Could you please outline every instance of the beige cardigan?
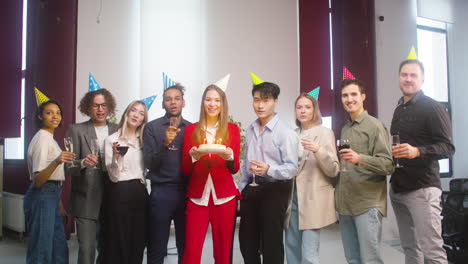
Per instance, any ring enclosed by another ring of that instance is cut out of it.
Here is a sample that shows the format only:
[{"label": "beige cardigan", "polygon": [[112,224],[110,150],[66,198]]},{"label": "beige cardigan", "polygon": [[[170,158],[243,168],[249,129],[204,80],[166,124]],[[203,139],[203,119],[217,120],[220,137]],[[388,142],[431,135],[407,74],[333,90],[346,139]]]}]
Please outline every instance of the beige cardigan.
[{"label": "beige cardigan", "polygon": [[[304,150],[295,181],[297,189],[299,217],[299,230],[318,229],[337,222],[335,207],[334,194],[334,188],[330,180],[331,177],[336,177],[339,172],[339,164],[333,131],[325,127],[319,125],[311,128],[308,135],[306,137],[313,140],[320,146],[319,150],[315,153]],[[292,194],[287,214],[286,221],[286,227],[288,227],[291,210]],[[295,130],[299,135],[299,128]]]}]

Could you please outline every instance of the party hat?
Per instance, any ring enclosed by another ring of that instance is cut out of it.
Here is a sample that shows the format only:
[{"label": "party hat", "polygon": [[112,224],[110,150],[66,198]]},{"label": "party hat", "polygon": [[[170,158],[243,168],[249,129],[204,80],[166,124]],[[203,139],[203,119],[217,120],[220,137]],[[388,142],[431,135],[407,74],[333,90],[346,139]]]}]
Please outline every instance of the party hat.
[{"label": "party hat", "polygon": [[309,92],[307,93],[310,95],[315,99],[318,100],[319,93],[320,89],[320,86],[317,87]]},{"label": "party hat", "polygon": [[100,90],[101,88],[101,87],[94,77],[90,72],[89,74],[89,91],[93,91]]},{"label": "party hat", "polygon": [[227,75],[217,82],[214,84],[225,92],[227,88],[228,82],[229,84],[230,74],[227,74]]},{"label": "party hat", "polygon": [[146,98],[141,100],[146,106],[147,110],[149,110],[153,103],[156,97],[155,94],[154,96],[150,96]]},{"label": "party hat", "polygon": [[416,60],[418,59],[416,51],[414,46],[412,46],[408,55],[407,59],[412,60]]},{"label": "party hat", "polygon": [[250,73],[252,80],[253,84],[256,85],[263,83],[264,81],[262,80],[252,72],[250,72]]},{"label": "party hat", "polygon": [[35,87],[34,90],[35,88],[36,101],[38,106],[45,102],[49,101],[50,99],[42,93],[39,89]]},{"label": "party hat", "polygon": [[352,80],[356,79],[352,73],[344,66],[343,69],[343,79],[354,79]]},{"label": "party hat", "polygon": [[162,74],[163,76],[163,82],[164,90],[168,89],[167,88],[172,86],[176,84],[168,75],[163,72]]}]

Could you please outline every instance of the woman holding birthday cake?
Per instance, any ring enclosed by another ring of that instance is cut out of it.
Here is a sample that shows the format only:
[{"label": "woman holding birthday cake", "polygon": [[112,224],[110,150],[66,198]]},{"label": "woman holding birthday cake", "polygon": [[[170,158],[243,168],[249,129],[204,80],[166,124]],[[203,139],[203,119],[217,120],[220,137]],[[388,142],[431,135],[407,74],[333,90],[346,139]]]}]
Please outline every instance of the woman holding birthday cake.
[{"label": "woman holding birthday cake", "polygon": [[186,245],[183,258],[183,263],[200,263],[204,242],[209,222],[211,225],[215,264],[226,264],[231,263],[233,238],[235,223],[237,200],[240,194],[232,176],[239,170],[240,134],[238,126],[228,122],[228,104],[224,90],[226,86],[229,76],[227,76],[219,82],[206,88],[202,98],[199,122],[186,127],[183,146],[182,170],[185,175],[190,177],[187,193],[188,199],[186,213]]}]

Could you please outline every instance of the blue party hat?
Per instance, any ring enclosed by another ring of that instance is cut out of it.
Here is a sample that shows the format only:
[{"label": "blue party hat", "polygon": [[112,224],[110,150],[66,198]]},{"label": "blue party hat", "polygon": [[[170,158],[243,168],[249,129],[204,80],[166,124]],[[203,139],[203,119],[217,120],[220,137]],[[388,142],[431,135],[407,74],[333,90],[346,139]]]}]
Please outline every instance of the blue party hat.
[{"label": "blue party hat", "polygon": [[90,72],[89,74],[89,91],[93,91],[100,90],[101,88],[101,87],[94,77]]},{"label": "blue party hat", "polygon": [[319,93],[320,89],[320,86],[317,87],[311,91],[307,93],[310,95],[316,100],[318,100]]},{"label": "blue party hat", "polygon": [[163,76],[163,80],[164,90],[168,89],[167,88],[172,86],[176,84],[168,75],[163,72],[162,74]]},{"label": "blue party hat", "polygon": [[147,110],[149,110],[153,103],[156,97],[155,95],[153,96],[151,96],[141,100],[146,106]]}]

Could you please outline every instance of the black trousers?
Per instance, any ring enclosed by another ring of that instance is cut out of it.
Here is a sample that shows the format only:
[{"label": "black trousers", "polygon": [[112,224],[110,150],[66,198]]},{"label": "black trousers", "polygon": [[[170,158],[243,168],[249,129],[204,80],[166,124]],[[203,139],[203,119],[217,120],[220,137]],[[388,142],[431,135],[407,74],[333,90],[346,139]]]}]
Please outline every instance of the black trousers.
[{"label": "black trousers", "polygon": [[148,264],[163,264],[167,251],[167,246],[170,234],[170,230],[171,222],[174,220],[176,240],[176,244],[178,255],[178,263],[181,263],[185,245],[185,223],[186,195],[186,187],[181,184],[152,184],[152,187],[149,204],[149,217],[150,221],[149,226],[149,240],[147,256]]},{"label": "black trousers", "polygon": [[148,194],[144,185],[138,180],[130,180],[110,184],[109,189],[107,216],[106,239],[105,248],[103,256],[103,263],[116,264],[133,264],[142,263],[144,251],[147,243],[148,199]]},{"label": "black trousers", "polygon": [[260,184],[262,185],[255,187],[247,185],[242,192],[242,199],[240,203],[240,215],[241,217],[239,235],[240,248],[245,264],[258,264],[262,263],[260,257],[260,249],[262,254],[263,263],[270,264],[284,264],[284,258],[283,232],[285,215],[292,189],[292,180]]}]

